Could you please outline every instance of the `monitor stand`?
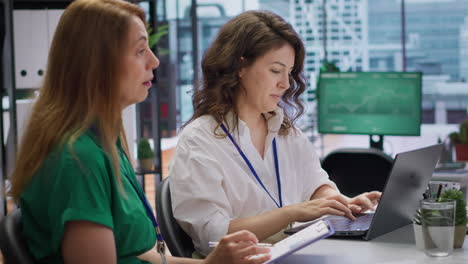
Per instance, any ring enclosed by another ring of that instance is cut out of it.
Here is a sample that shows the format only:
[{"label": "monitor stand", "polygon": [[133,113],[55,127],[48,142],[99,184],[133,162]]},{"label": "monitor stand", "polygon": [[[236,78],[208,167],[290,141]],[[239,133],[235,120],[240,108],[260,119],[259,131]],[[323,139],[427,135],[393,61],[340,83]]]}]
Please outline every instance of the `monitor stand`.
[{"label": "monitor stand", "polygon": [[[369,139],[370,145],[371,148],[375,148],[380,150],[383,151],[383,135],[369,135]],[[374,137],[378,137],[378,140],[374,140]]]}]

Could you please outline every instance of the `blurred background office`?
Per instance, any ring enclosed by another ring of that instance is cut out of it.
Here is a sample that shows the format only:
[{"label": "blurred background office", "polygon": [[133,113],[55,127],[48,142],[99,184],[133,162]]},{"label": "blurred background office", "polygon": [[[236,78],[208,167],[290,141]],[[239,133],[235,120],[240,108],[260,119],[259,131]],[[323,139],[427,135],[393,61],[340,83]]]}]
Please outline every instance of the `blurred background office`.
[{"label": "blurred background office", "polygon": [[[161,111],[160,127],[162,138],[175,136],[177,129],[192,115],[191,92],[200,80],[198,66],[204,52],[222,24],[240,12],[252,9],[268,9],[286,18],[302,36],[307,50],[305,71],[310,83],[303,99],[306,104],[306,112],[299,124],[308,134],[322,156],[334,149],[343,146],[368,147],[368,135],[320,135],[317,129],[316,85],[320,69],[325,62],[333,63],[343,72],[377,71],[382,72],[399,71],[422,72],[421,136],[387,136],[384,142],[384,151],[391,154],[444,140],[449,132],[457,130],[457,123],[467,118],[468,98],[468,0],[280,0],[238,1],[181,0],[177,1],[158,1],[158,23],[169,26],[167,40],[159,49],[169,52],[167,56],[161,56],[163,68],[159,71]],[[140,117],[147,121],[150,114],[146,112]],[[191,7],[197,5],[196,11]]]},{"label": "blurred background office", "polygon": [[[135,107],[127,110],[125,122],[131,147],[135,157],[137,143],[141,137],[149,137],[156,154],[154,161],[154,178],[156,183],[167,174],[166,170],[172,150],[177,142],[177,130],[192,115],[191,92],[199,83],[201,79],[199,67],[203,54],[222,25],[231,18],[244,11],[255,9],[266,9],[277,13],[290,22],[302,37],[306,47],[305,73],[309,81],[307,90],[303,95],[306,111],[298,124],[314,144],[321,157],[340,147],[369,148],[369,134],[358,131],[346,133],[319,133],[317,109],[317,86],[320,71],[338,70],[342,72],[421,72],[419,111],[417,122],[418,131],[410,135],[386,134],[382,147],[383,151],[392,157],[399,152],[429,145],[446,139],[450,132],[458,130],[458,124],[468,116],[468,0],[144,0],[137,3],[147,11],[155,51],[161,62],[147,100]],[[0,186],[3,190],[8,170],[12,167],[17,143],[20,139],[22,126],[31,102],[23,99],[33,94],[39,86],[46,62],[48,46],[60,14],[70,1],[62,0],[2,0],[2,54],[3,114],[0,132],[3,139],[0,149],[1,172]],[[4,197],[0,197],[0,210],[5,213]]]}]

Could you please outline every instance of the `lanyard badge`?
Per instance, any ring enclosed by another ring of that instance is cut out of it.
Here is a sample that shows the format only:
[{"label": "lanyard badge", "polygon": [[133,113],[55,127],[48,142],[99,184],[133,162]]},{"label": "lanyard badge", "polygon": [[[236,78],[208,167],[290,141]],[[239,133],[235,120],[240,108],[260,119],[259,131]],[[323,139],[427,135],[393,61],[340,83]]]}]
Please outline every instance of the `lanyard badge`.
[{"label": "lanyard badge", "polygon": [[[147,214],[152,222],[155,229],[157,241],[156,245],[156,249],[158,253],[159,253],[161,258],[162,264],[167,264],[167,262],[165,254],[165,243],[162,237],[156,218],[150,205],[144,194],[138,190],[138,188],[132,180],[123,166],[122,161],[120,164],[121,170],[125,175],[130,183],[142,202],[147,212]],[[125,158],[129,159],[127,157],[125,154]]]},{"label": "lanyard badge", "polygon": [[[162,263],[163,264],[167,264],[167,262],[165,254],[165,245],[164,241],[160,240],[157,240],[157,251],[160,255]],[[157,233],[161,233],[159,231],[159,227],[156,227]]]},{"label": "lanyard badge", "polygon": [[[131,179],[128,172],[123,165],[122,160],[120,160],[120,168],[121,172],[125,175],[142,202],[153,225],[155,229],[157,241],[156,248],[157,252],[159,253],[161,258],[162,264],[167,264],[165,253],[165,243],[160,232],[158,222],[157,224],[156,218],[150,205],[144,194],[139,191],[138,188]],[[95,126],[91,126],[90,129],[95,135],[98,135],[98,131]],[[125,152],[122,151],[127,161],[130,162]]]},{"label": "lanyard badge", "polygon": [[276,138],[274,138],[272,142],[274,159],[275,165],[275,169],[277,181],[279,200],[279,202],[275,200],[261,180],[258,175],[253,166],[245,154],[241,149],[227,129],[224,125],[225,124],[221,124],[220,126],[226,134],[236,148],[243,159],[260,185],[264,190],[270,198],[271,198],[278,208],[280,208],[283,206],[281,186],[278,157],[277,150],[276,142]]}]

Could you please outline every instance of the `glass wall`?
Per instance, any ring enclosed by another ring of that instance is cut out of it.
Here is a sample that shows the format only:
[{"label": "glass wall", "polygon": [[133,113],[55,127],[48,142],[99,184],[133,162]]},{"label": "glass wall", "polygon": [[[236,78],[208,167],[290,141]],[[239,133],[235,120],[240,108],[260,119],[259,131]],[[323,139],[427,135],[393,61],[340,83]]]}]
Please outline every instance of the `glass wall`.
[{"label": "glass wall", "polygon": [[[159,50],[163,49],[169,52],[167,57],[162,58],[158,76],[165,81],[157,86],[161,91],[160,99],[161,103],[161,128],[163,137],[173,136],[178,128],[190,118],[193,112],[191,101],[192,92],[199,84],[200,75],[198,71],[202,56],[220,27],[229,19],[245,10],[258,8],[258,3],[254,1],[239,1],[179,0],[171,1],[157,0],[158,25],[167,25],[168,29],[167,43],[158,45]],[[192,4],[196,4],[196,14],[192,8]]]},{"label": "glass wall", "polygon": [[[456,124],[467,118],[468,98],[468,86],[466,79],[468,72],[466,68],[466,59],[463,54],[467,50],[468,42],[462,38],[467,35],[468,5],[468,0],[436,1],[414,1],[408,0],[405,7],[406,23],[406,52],[405,65],[407,71],[419,71],[424,72],[423,123],[432,124]],[[399,70],[403,68],[402,58],[401,25],[399,19],[401,12],[401,5],[399,1],[374,0],[369,2],[369,16],[370,70]]]},{"label": "glass wall", "polygon": [[[328,142],[326,137],[316,134],[316,111],[315,86],[319,70],[325,61],[333,63],[342,71],[423,71],[423,108],[421,137],[387,137],[385,148],[390,152],[394,153],[405,149],[404,145],[412,148],[437,142],[437,138],[444,139],[450,131],[454,130],[460,121],[467,118],[468,96],[468,0],[405,0],[403,6],[401,0],[239,0],[177,0],[171,1],[157,0],[159,22],[168,26],[167,61],[161,61],[168,70],[160,70],[160,78],[168,80],[160,89],[174,92],[173,97],[161,95],[162,104],[168,113],[173,112],[174,119],[172,124],[165,125],[169,131],[164,135],[173,136],[178,127],[190,118],[192,113],[191,92],[199,83],[200,74],[197,73],[203,53],[209,45],[221,25],[234,16],[244,11],[254,9],[266,9],[277,13],[290,22],[302,37],[306,47],[306,58],[305,67],[308,80],[308,89],[303,98],[306,105],[306,112],[298,124],[320,147],[331,148],[341,145],[368,147],[368,138],[364,136],[328,136],[334,139]],[[194,3],[197,6],[195,16],[191,8]],[[406,142],[417,142],[410,145]]]}]

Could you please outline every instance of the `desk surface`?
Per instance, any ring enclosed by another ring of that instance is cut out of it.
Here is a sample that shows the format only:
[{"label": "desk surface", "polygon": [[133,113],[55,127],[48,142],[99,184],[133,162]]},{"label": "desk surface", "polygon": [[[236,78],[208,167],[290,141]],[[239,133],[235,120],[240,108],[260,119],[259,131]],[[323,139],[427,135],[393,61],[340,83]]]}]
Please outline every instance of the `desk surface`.
[{"label": "desk surface", "polygon": [[319,241],[307,247],[284,259],[280,264],[291,264],[332,263],[377,263],[394,264],[439,263],[464,264],[468,263],[468,237],[465,241],[463,248],[454,250],[453,254],[448,257],[436,258],[426,256],[424,252],[417,249],[415,245],[412,225],[408,225],[370,241],[343,239],[336,239],[332,238]]}]

